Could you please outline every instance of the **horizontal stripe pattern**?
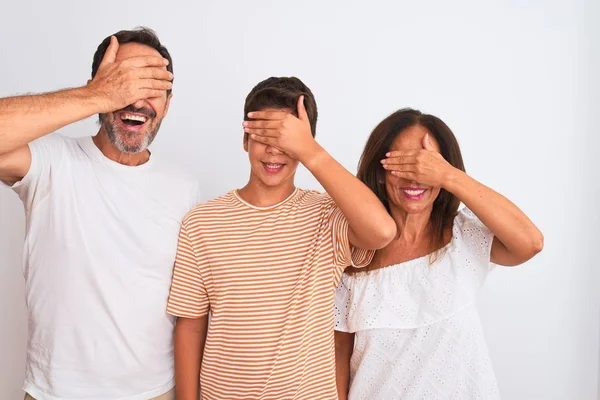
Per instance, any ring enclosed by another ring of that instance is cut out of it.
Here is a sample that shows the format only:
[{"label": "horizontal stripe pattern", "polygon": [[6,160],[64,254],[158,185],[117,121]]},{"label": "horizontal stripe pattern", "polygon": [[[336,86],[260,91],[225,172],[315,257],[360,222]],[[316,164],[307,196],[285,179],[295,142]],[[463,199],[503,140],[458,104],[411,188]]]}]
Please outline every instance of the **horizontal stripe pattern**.
[{"label": "horizontal stripe pattern", "polygon": [[201,373],[201,390],[203,399],[336,399],[333,328],[333,296],[343,270],[348,265],[363,266],[369,263],[373,252],[350,248],[348,240],[348,223],[329,195],[314,191],[297,189],[287,200],[269,208],[254,207],[246,203],[233,191],[198,206],[187,215],[182,224],[172,286],[168,304],[168,312],[178,317],[195,318],[211,313]]}]

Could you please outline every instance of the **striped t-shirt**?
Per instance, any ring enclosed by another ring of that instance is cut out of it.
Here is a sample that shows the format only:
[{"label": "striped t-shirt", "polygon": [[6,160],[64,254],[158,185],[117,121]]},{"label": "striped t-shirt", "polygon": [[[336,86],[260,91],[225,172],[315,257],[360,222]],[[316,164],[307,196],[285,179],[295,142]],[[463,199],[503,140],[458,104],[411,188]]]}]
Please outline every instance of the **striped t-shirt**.
[{"label": "striped t-shirt", "polygon": [[336,399],[333,302],[334,292],[344,268],[349,265],[366,266],[373,256],[373,252],[351,248],[348,239],[348,222],[329,195],[313,191],[296,189],[288,199],[271,207],[255,207],[244,201],[233,191],[198,206],[187,215],[182,224],[172,285],[167,312],[179,317],[196,318],[211,313],[200,378],[201,392],[203,400],[226,399]]}]

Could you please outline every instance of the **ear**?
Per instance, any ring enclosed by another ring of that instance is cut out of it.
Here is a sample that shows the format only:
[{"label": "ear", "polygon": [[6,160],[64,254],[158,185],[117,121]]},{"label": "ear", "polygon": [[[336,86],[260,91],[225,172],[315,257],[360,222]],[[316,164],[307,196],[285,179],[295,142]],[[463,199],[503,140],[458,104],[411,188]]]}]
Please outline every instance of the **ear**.
[{"label": "ear", "polygon": [[244,131],[243,146],[244,150],[247,152],[248,152],[249,140],[249,134],[245,132]]},{"label": "ear", "polygon": [[170,102],[173,96],[173,93],[170,93],[167,97],[166,103],[165,106],[164,115],[163,113],[163,118],[167,116],[169,110]]}]

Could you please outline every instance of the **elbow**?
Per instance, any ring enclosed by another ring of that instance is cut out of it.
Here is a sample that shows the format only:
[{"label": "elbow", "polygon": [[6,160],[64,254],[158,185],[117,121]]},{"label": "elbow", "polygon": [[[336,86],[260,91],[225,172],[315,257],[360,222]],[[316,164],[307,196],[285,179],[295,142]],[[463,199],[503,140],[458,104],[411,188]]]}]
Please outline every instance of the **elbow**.
[{"label": "elbow", "polygon": [[536,234],[529,238],[528,245],[521,251],[519,256],[520,262],[515,264],[518,265],[528,261],[534,257],[543,250],[544,242],[544,238],[541,232],[537,231]]},{"label": "elbow", "polygon": [[391,242],[393,241],[397,234],[397,227],[395,221],[391,218],[390,217],[390,221],[386,226],[384,234],[383,244],[382,248],[386,246]]},{"label": "elbow", "polygon": [[536,255],[542,251],[544,246],[544,237],[542,233],[538,230],[535,235],[532,239],[530,247],[531,255],[532,253],[531,257],[535,256]]},{"label": "elbow", "polygon": [[397,229],[396,225],[393,219],[389,216],[383,223],[379,224],[377,230],[377,234],[372,236],[372,244],[371,249],[378,250],[383,248],[386,246],[396,237]]}]

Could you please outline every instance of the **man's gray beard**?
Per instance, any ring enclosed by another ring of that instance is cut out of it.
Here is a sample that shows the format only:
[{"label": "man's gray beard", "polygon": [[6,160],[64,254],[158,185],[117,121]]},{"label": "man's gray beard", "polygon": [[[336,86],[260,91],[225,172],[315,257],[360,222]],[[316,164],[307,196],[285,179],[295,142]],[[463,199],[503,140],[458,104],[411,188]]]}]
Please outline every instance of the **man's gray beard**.
[{"label": "man's gray beard", "polygon": [[159,122],[155,130],[146,132],[145,136],[138,145],[127,144],[123,137],[130,134],[126,133],[119,133],[117,127],[109,122],[105,117],[105,114],[100,114],[99,119],[99,123],[104,129],[111,143],[121,152],[131,154],[139,153],[147,149],[156,137],[162,121]]}]

